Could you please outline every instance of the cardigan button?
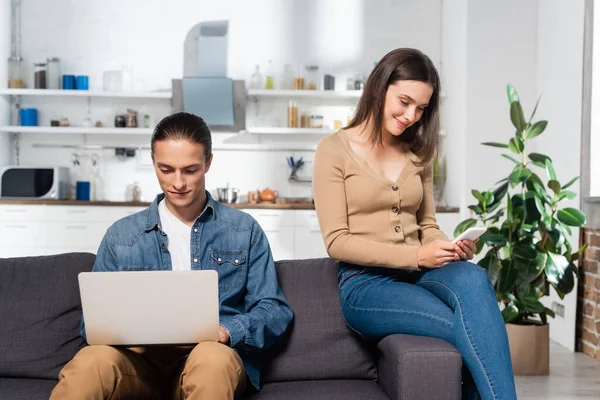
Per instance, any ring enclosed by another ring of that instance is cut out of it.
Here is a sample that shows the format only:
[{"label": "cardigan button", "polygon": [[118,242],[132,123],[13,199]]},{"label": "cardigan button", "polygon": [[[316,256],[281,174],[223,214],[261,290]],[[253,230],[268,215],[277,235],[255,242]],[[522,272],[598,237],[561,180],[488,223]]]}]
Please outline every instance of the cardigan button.
[{"label": "cardigan button", "polygon": [[400,226],[396,226],[394,229],[396,233],[399,233],[401,231],[401,227]]},{"label": "cardigan button", "polygon": [[397,214],[399,212],[399,208],[395,206],[393,207],[391,208],[393,209],[391,209],[393,213]]},{"label": "cardigan button", "polygon": [[398,189],[399,189],[397,185],[393,185],[392,188],[393,191],[398,191]]}]

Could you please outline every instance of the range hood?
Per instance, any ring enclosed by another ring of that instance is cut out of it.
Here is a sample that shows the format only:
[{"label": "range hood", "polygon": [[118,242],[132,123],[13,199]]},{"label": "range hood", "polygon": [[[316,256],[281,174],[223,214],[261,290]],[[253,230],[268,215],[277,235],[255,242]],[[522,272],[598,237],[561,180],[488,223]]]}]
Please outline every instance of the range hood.
[{"label": "range hood", "polygon": [[186,37],[184,49],[184,75],[182,79],[172,79],[173,107],[173,112],[185,111],[195,114],[203,118],[212,131],[238,132],[245,129],[246,88],[244,80],[233,80],[227,76],[228,32],[228,21],[210,21],[200,23],[192,28]]}]

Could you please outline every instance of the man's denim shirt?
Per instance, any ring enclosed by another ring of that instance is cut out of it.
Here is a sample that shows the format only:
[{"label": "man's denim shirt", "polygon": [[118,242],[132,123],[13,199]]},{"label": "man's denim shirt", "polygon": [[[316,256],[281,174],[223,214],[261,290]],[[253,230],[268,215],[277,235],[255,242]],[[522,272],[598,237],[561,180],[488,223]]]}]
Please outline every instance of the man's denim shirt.
[{"label": "man's denim shirt", "polygon": [[[272,255],[266,236],[256,221],[246,213],[226,206],[213,200],[207,191],[207,206],[191,228],[191,265],[193,270],[217,270],[219,278],[220,322],[229,332],[231,339],[230,345],[238,351],[251,382],[258,389],[260,385],[260,350],[271,346],[284,333],[292,319],[292,311],[279,287]],[[147,209],[117,221],[109,228],[100,245],[92,271],[129,271],[172,270],[171,257],[167,247],[168,237],[160,228],[158,204],[165,197],[161,193]],[[85,329],[82,318],[81,336],[85,339]]]}]

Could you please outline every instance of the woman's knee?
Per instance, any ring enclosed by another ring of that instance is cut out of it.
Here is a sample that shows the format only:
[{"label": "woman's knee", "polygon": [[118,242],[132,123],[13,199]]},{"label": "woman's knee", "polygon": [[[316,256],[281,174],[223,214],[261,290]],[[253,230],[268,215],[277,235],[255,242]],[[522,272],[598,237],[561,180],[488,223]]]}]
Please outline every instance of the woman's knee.
[{"label": "woman's knee", "polygon": [[493,291],[493,288],[487,272],[480,266],[467,261],[458,261],[441,268],[447,268],[452,281],[453,285],[467,289],[470,291]]}]

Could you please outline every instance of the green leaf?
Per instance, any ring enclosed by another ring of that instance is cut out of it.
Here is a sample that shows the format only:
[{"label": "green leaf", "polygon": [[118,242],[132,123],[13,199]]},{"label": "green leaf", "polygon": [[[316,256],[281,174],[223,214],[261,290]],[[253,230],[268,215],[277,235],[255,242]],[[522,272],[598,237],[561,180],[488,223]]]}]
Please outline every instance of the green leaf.
[{"label": "green leaf", "polygon": [[510,108],[510,117],[514,127],[520,132],[523,132],[526,128],[527,124],[524,117],[522,108],[520,102],[516,101],[511,103]]},{"label": "green leaf", "polygon": [[502,154],[501,156],[513,162],[518,165],[521,164],[521,163],[512,157],[506,154]]},{"label": "green leaf", "polygon": [[522,182],[525,182],[531,176],[532,172],[530,169],[519,166],[515,168],[509,177],[510,182],[513,187]]},{"label": "green leaf", "polygon": [[494,197],[492,192],[484,192],[483,195],[484,201],[484,205],[485,203],[486,207],[494,203]]},{"label": "green leaf", "polygon": [[499,274],[498,289],[501,293],[508,292],[512,291],[515,285],[517,279],[518,271],[510,265],[505,265],[507,266],[503,266]]},{"label": "green leaf", "polygon": [[552,180],[556,180],[556,173],[553,166],[551,161],[549,159],[545,161],[546,171],[548,175],[548,177]]},{"label": "green leaf", "polygon": [[573,208],[566,208],[558,211],[557,216],[558,220],[567,225],[570,226],[580,227],[584,225],[586,221],[586,217],[582,212],[577,209]]},{"label": "green leaf", "polygon": [[515,259],[515,265],[517,265],[519,281],[528,283],[534,281],[541,274],[544,269],[546,261],[546,253],[541,252],[531,249],[533,252],[533,257],[527,258],[519,257]]},{"label": "green leaf", "polygon": [[554,191],[554,193],[558,195],[560,193],[561,187],[559,182],[555,180],[550,180],[548,183],[548,187]]},{"label": "green leaf", "polygon": [[491,245],[502,247],[507,244],[507,238],[501,234],[498,228],[493,229],[489,228],[481,237],[481,241]]},{"label": "green leaf", "polygon": [[507,148],[509,147],[507,144],[495,142],[483,142],[480,144],[487,146],[503,148]]},{"label": "green leaf", "polygon": [[539,121],[534,124],[534,125],[529,127],[525,132],[525,138],[528,139],[532,139],[536,137],[542,133],[545,129],[547,125],[548,121]]},{"label": "green leaf", "polygon": [[474,197],[482,204],[485,204],[484,198],[482,194],[482,193],[477,190],[473,189],[471,192]]},{"label": "green leaf", "polygon": [[483,209],[478,205],[472,205],[468,207],[468,208],[475,212],[478,216],[479,215],[483,213]]},{"label": "green leaf", "polygon": [[574,284],[574,278],[572,270],[569,267],[569,261],[563,256],[559,254],[549,253],[546,259],[545,272],[548,282],[554,286],[561,299],[566,294],[572,291]]},{"label": "green leaf", "polygon": [[547,156],[543,154],[537,153],[531,153],[527,156],[534,162],[539,162],[545,165],[545,162],[547,159],[551,161],[551,159]]},{"label": "green leaf", "polygon": [[566,189],[576,182],[580,177],[575,177],[566,184],[563,187],[562,185],[562,189]]},{"label": "green leaf", "polygon": [[502,217],[504,214],[504,209],[502,209],[492,216],[493,217],[488,218],[488,221],[490,221],[493,223],[495,223],[499,221]]},{"label": "green leaf", "polygon": [[521,300],[524,303],[525,307],[525,311],[529,313],[539,313],[544,312],[545,308],[545,307],[537,298],[533,297],[527,297]]},{"label": "green leaf", "polygon": [[505,307],[502,311],[502,315],[505,323],[509,323],[517,319],[519,315],[519,313],[518,309],[515,305],[511,304]]},{"label": "green leaf", "polygon": [[553,318],[555,318],[555,315],[554,311],[548,308],[545,308],[545,313]]},{"label": "green leaf", "polygon": [[559,201],[565,199],[572,200],[576,198],[577,196],[576,192],[563,190],[559,193],[557,198],[558,200]]},{"label": "green leaf", "polygon": [[477,221],[476,219],[471,218],[465,220],[458,224],[454,231],[454,236],[457,237],[467,229],[476,225]]},{"label": "green leaf", "polygon": [[516,101],[517,102],[521,101],[520,100],[517,90],[511,85],[509,84],[507,84],[506,88],[507,92],[507,96],[509,101],[509,104],[511,104]]},{"label": "green leaf", "polygon": [[536,112],[540,101],[541,99],[541,94],[537,101],[533,111],[530,117],[529,122],[530,124]]},{"label": "green leaf", "polygon": [[501,266],[500,262],[493,252],[491,254],[485,257],[479,261],[478,265],[485,269],[493,285],[498,281],[499,273]]},{"label": "green leaf", "polygon": [[519,137],[514,136],[516,137],[511,138],[509,142],[508,146],[511,151],[516,154],[522,154],[522,153],[524,149],[524,145],[523,140]]},{"label": "green leaf", "polygon": [[572,253],[570,260],[572,262],[578,261],[581,255],[587,249],[589,245],[588,244],[584,244],[583,246],[579,248],[576,252]]}]

